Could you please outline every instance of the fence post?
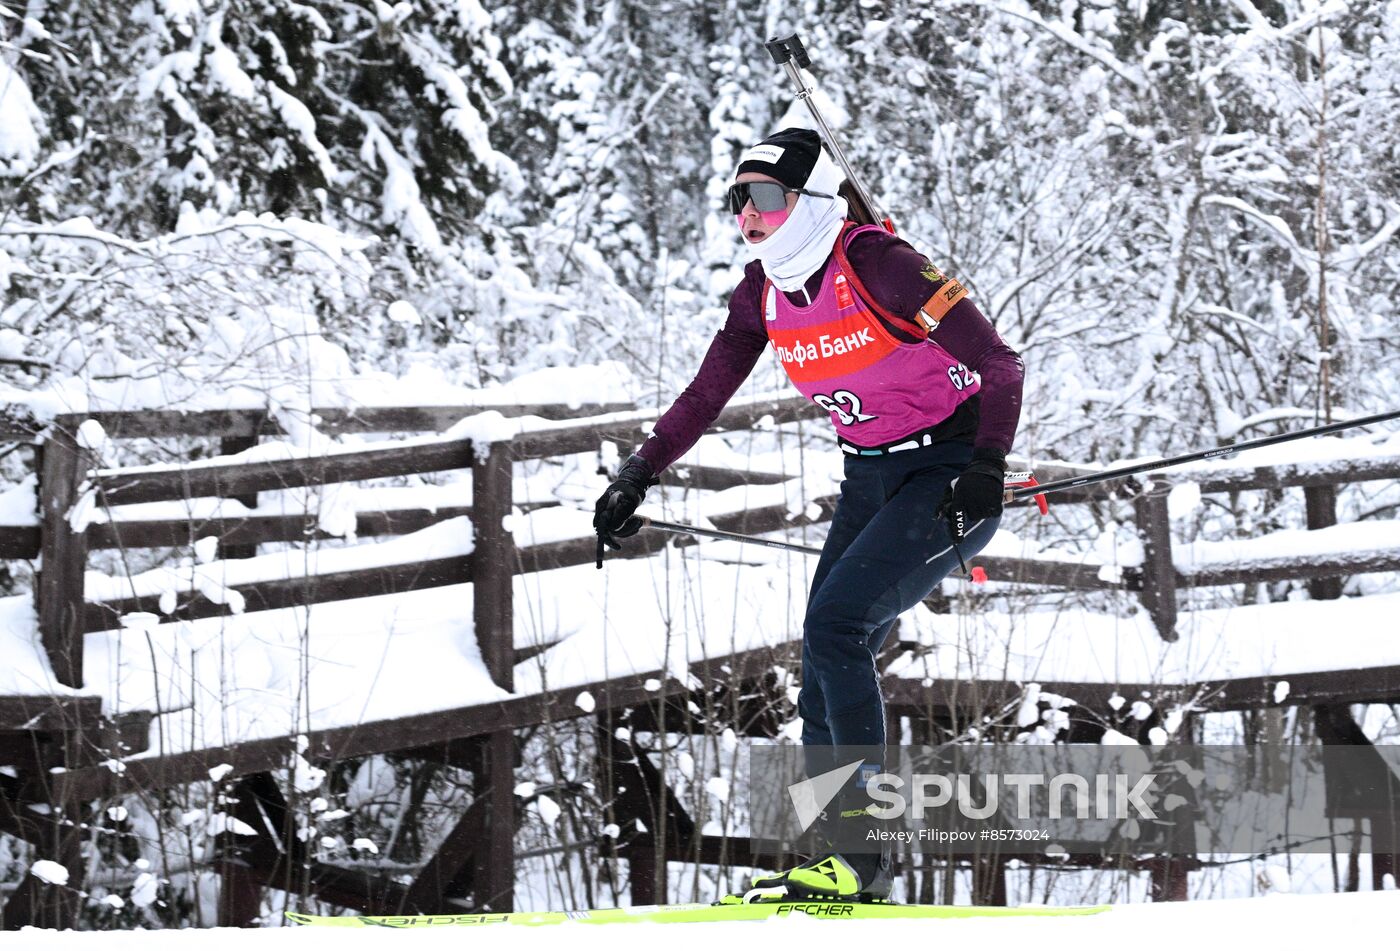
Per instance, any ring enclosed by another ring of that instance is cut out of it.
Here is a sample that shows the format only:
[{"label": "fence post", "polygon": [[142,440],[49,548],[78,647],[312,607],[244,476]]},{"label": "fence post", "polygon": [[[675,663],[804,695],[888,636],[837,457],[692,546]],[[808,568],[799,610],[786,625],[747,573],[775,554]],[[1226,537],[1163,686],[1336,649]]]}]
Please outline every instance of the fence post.
[{"label": "fence post", "polygon": [[1153,902],[1190,901],[1189,882],[1186,863],[1177,856],[1149,858],[1148,863],[1150,878],[1150,893]]},{"label": "fence post", "polygon": [[[972,882],[972,904],[982,906],[1003,907],[1007,906],[1007,856],[994,850],[991,854],[975,854],[971,859]],[[993,842],[993,849],[995,850],[999,847]]]},{"label": "fence post", "polygon": [[78,446],[74,434],[61,426],[55,425],[42,445],[39,483],[42,566],[36,588],[37,609],[40,637],[58,683],[79,689],[83,684],[83,636],[84,576],[87,552],[85,532],[72,532],[69,516],[80,495],[90,462],[90,455]]},{"label": "fence post", "polygon": [[272,775],[264,772],[245,775],[235,782],[227,797],[232,800],[226,810],[257,833],[252,836],[226,831],[215,837],[215,868],[220,878],[217,911],[217,927],[253,928],[258,925],[265,880],[270,880],[280,861],[279,838],[285,842],[288,834],[286,802]]},{"label": "fence post", "polygon": [[[1332,485],[1321,485],[1304,487],[1307,527],[1310,531],[1337,525],[1336,508],[1336,487]],[[1331,600],[1341,598],[1343,579],[1337,576],[1313,578],[1308,583],[1310,597],[1314,600]]]},{"label": "fence post", "polygon": [[1136,526],[1144,546],[1143,581],[1141,599],[1163,640],[1173,642],[1177,640],[1176,574],[1172,558],[1170,523],[1167,500],[1170,487],[1164,478],[1155,477],[1134,502]]},{"label": "fence post", "polygon": [[[514,659],[512,589],[518,558],[513,536],[506,526],[512,503],[512,445],[508,442],[492,443],[484,458],[478,446],[473,446],[472,485],[472,520],[475,542],[472,560],[474,627],[484,662],[495,684],[512,691]],[[483,775],[477,778],[477,797],[486,801],[486,847],[476,850],[474,876],[475,905],[499,913],[513,910],[515,813],[514,776],[516,745],[512,730],[489,733],[484,744]]]},{"label": "fence post", "polygon": [[[1176,796],[1182,803],[1172,811],[1172,821],[1160,831],[1164,838],[1159,847],[1159,853],[1145,861],[1150,877],[1150,893],[1152,902],[1190,901],[1189,872],[1198,865],[1198,841],[1196,833],[1196,820],[1199,814],[1200,792],[1192,784],[1184,771],[1165,778],[1165,784],[1160,787],[1164,797]],[[1187,713],[1172,740],[1180,748],[1185,760],[1193,769],[1200,770],[1204,762],[1202,751],[1195,744],[1196,723],[1193,714]],[[1145,746],[1149,741],[1145,734],[1141,739]]]},{"label": "fence post", "polygon": [[[225,456],[238,454],[259,445],[259,437],[255,434],[250,436],[223,437],[220,441],[219,454]],[[256,542],[245,544],[230,545],[221,540],[217,549],[217,559],[237,559],[256,557],[258,546]],[[248,495],[235,497],[236,501],[251,509],[257,508],[258,502],[258,493],[254,492]]]}]

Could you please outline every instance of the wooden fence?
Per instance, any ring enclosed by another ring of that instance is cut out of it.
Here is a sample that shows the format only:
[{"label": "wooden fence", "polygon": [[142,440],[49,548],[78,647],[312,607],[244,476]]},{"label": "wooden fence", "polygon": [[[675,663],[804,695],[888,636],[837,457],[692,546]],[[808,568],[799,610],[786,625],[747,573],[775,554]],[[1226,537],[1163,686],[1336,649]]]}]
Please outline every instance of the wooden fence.
[{"label": "wooden fence", "polygon": [[[50,425],[37,453],[40,528],[0,529],[0,558],[43,558],[35,592],[42,643],[59,682],[82,689],[83,634],[115,627],[123,615],[144,611],[189,619],[219,615],[229,609],[190,590],[166,613],[149,596],[90,602],[84,592],[84,573],[90,551],[183,546],[213,534],[226,554],[251,553],[257,544],[324,537],[311,517],[254,515],[242,518],[114,520],[75,527],[68,517],[79,503],[110,506],[212,497],[252,499],[259,492],[455,470],[471,470],[473,495],[471,507],[358,513],[358,535],[406,534],[451,517],[470,516],[477,537],[472,555],[309,577],[260,581],[236,588],[250,612],[471,582],[474,586],[474,622],[486,668],[497,685],[509,691],[519,659],[513,640],[512,578],[515,574],[588,563],[595,556],[592,537],[519,548],[508,529],[515,463],[596,450],[605,441],[627,448],[642,441],[651,414],[622,407],[590,407],[593,415],[523,432],[511,439],[478,446],[468,439],[433,439],[304,458],[99,470],[76,436],[84,417],[60,418]],[[1316,557],[1178,571],[1173,564],[1166,474],[1133,496],[1136,524],[1146,546],[1144,563],[1116,578],[1101,578],[1096,566],[1044,559],[976,558],[993,580],[1084,590],[1119,588],[1137,592],[1164,639],[1175,639],[1177,591],[1186,587],[1307,578],[1316,597],[1337,597],[1341,575],[1400,570],[1400,546],[1358,557]],[[511,907],[513,884],[515,718],[480,732],[470,754],[475,773],[487,778],[468,817],[447,844],[484,837],[486,846],[472,850],[473,890],[478,907]],[[95,790],[81,784],[96,749],[114,749],[114,735],[135,751],[143,722],[103,724],[89,698],[44,706],[30,698],[0,698],[0,732],[57,717],[68,726],[61,764],[75,773],[56,807],[60,815],[78,816],[81,799]],[[1400,478],[1400,457],[1346,465],[1229,470],[1199,484],[1206,494],[1303,488],[1309,529],[1336,523],[1336,487],[1352,482]],[[215,437],[224,453],[236,452],[279,430],[264,413],[235,412],[96,414],[111,438]],[[466,414],[494,408],[512,415],[548,413],[540,407],[435,407],[347,412],[318,409],[327,430],[349,432],[438,430]],[[719,529],[761,534],[831,518],[835,495],[815,500],[819,514],[793,519],[785,504],[728,513],[709,519]],[[811,404],[797,397],[735,404],[717,420],[716,430],[749,429],[766,416],[777,425],[812,416]],[[757,481],[778,482],[780,478],[680,465],[668,478],[705,489]],[[379,749],[419,749],[432,737],[418,724],[377,739]],[[44,920],[23,888],[6,912],[5,922]],[[620,557],[644,557],[672,541],[659,533],[642,533]],[[38,429],[11,415],[0,417],[11,438],[31,438]],[[1092,488],[1056,496],[1055,504],[1083,504],[1111,488]],[[73,859],[77,845],[54,826],[56,853]],[[1074,467],[1040,467],[1041,481],[1082,473]],[[234,923],[247,915],[247,899],[226,918]],[[522,719],[556,713],[544,706]],[[165,781],[190,781],[177,769]],[[58,920],[71,920],[72,909],[58,909]],[[271,800],[249,786],[251,799]]]},{"label": "wooden fence", "polygon": [[[472,471],[476,514],[467,507],[358,513],[356,532],[363,537],[409,533],[453,517],[471,515],[479,535],[475,555],[302,578],[271,580],[237,588],[251,611],[476,581],[483,586],[478,608],[487,618],[504,616],[510,606],[494,601],[496,589],[508,599],[508,585],[493,574],[510,565],[521,573],[585,563],[593,557],[593,541],[585,538],[515,550],[513,538],[499,528],[499,516],[510,513],[513,463],[595,450],[606,440],[628,447],[642,440],[648,414],[633,412],[586,418],[475,449],[470,439],[441,440],[301,458],[92,472],[92,461],[75,437],[80,418],[59,418],[39,449],[39,504],[43,528],[0,528],[0,556],[44,559],[36,592],[41,637],[59,683],[81,688],[83,634],[114,628],[125,613],[159,611],[150,596],[89,603],[84,596],[83,577],[89,551],[183,546],[210,535],[219,537],[221,549],[248,550],[257,544],[327,538],[310,516],[290,515],[98,522],[74,532],[66,516],[87,492],[98,507],[212,497],[249,499],[259,492],[463,469]],[[1145,562],[1113,579],[1100,578],[1097,565],[1045,559],[977,557],[993,580],[1087,590],[1122,587],[1138,593],[1165,640],[1175,639],[1176,593],[1181,588],[1309,578],[1322,591],[1337,589],[1336,576],[1400,569],[1400,541],[1389,551],[1222,565],[1182,571],[1174,569],[1167,494],[1172,484],[1164,473],[1133,498],[1136,524],[1145,546]],[[1352,482],[1400,478],[1400,457],[1331,467],[1297,466],[1223,472],[1199,484],[1203,494],[1303,488],[1310,529],[1336,524],[1336,487]],[[111,434],[123,438],[206,434],[237,441],[272,428],[249,413],[193,413],[98,414]],[[427,407],[345,414],[318,410],[342,431],[441,425],[466,408]],[[836,495],[816,499],[818,518],[794,520],[783,505],[739,511],[712,518],[718,528],[761,534],[831,517]],[[736,406],[716,423],[719,430],[744,429],[767,415],[780,424],[810,414],[810,404],[797,398]],[[184,620],[218,615],[229,609],[191,592],[170,616]],[[711,487],[763,478],[694,467],[684,474],[689,483]],[[670,539],[657,533],[637,538],[621,557],[640,557],[661,549]],[[1080,504],[1114,489],[1112,485],[1056,495],[1054,505]],[[1069,467],[1041,467],[1042,482],[1088,471]],[[500,646],[482,642],[488,656],[504,665],[509,659]],[[510,411],[542,412],[544,407],[511,407]]]}]

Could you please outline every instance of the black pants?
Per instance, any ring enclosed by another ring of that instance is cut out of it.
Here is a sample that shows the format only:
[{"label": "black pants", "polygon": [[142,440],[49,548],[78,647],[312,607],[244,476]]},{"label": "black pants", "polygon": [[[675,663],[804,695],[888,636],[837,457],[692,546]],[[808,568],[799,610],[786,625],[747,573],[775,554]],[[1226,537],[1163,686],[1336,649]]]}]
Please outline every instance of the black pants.
[{"label": "black pants", "polygon": [[[827,762],[832,751],[814,747],[884,747],[885,717],[875,657],[898,616],[925,598],[959,563],[946,524],[934,515],[950,482],[961,473],[971,458],[971,445],[947,442],[883,456],[847,456],[839,502],[814,576],[804,624],[802,685],[798,704],[811,773],[814,762]],[[982,549],[994,533],[1000,518],[978,521],[958,547],[964,560]]]}]

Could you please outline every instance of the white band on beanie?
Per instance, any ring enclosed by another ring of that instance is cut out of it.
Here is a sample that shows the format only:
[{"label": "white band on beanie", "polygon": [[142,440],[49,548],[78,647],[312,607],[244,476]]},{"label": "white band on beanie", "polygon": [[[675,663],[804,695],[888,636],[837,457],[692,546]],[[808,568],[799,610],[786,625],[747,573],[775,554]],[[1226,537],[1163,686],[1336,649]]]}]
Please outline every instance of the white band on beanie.
[{"label": "white band on beanie", "polygon": [[765,144],[760,144],[752,147],[740,157],[740,164],[750,161],[760,161],[775,165],[780,161],[785,151],[782,147]]}]

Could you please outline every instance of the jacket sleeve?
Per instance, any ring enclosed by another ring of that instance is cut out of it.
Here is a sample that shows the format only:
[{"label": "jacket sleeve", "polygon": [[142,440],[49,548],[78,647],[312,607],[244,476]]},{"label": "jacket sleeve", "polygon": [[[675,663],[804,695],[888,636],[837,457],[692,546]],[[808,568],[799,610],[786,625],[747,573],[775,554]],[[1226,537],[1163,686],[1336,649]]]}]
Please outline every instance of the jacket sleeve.
[{"label": "jacket sleeve", "polygon": [[751,266],[729,299],[727,323],[715,335],[695,377],[657,422],[651,434],[637,452],[659,474],[692,447],[713,422],[748,376],[768,343],[761,312],[762,277],[760,269]]},{"label": "jacket sleeve", "polygon": [[[969,298],[961,297],[934,326],[927,338],[981,377],[978,426],[974,446],[1009,453],[1018,427],[1025,367],[1018,353],[1006,344],[989,321]],[[877,303],[899,317],[915,322],[924,305],[936,296],[949,280],[922,254],[897,236],[865,231],[852,242],[848,252],[851,264]]]},{"label": "jacket sleeve", "polygon": [[978,431],[974,442],[975,449],[990,448],[1005,454],[1011,450],[1020,415],[1025,366],[1019,354],[1005,343],[988,320],[971,300],[965,298],[952,307],[929,337],[961,363],[978,373],[981,379]]}]

